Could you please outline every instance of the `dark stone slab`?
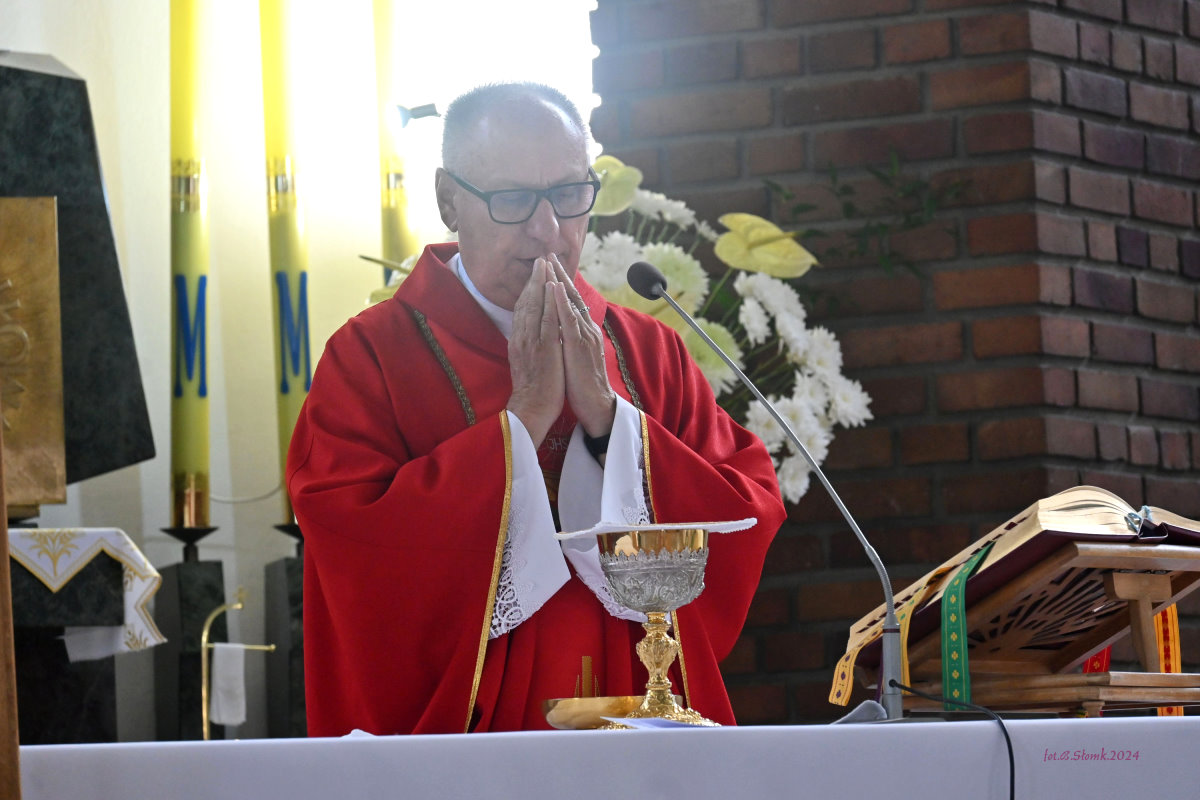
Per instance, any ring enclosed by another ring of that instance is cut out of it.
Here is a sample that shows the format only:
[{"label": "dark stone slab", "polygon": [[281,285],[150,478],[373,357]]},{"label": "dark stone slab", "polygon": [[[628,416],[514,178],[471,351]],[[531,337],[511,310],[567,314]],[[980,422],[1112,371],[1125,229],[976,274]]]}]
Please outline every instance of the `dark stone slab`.
[{"label": "dark stone slab", "polygon": [[0,197],[57,196],[62,337],[66,479],[70,484],[154,457],[155,452],[144,393],[111,225],[85,82],[50,56],[0,51]]},{"label": "dark stone slab", "polygon": [[[162,584],[155,598],[155,622],[168,641],[155,647],[155,692],[156,732],[158,740],[193,740],[202,739],[200,639],[204,621],[211,612],[225,603],[222,563],[218,561],[194,561],[171,565],[160,569]],[[222,614],[213,622],[209,640],[214,643],[227,641],[226,615]],[[224,726],[214,725],[209,732],[212,739],[224,739]]]},{"label": "dark stone slab", "polygon": [[24,745],[117,742],[115,674],[114,657],[70,663],[62,639],[63,628],[26,627],[18,626],[14,628],[15,659],[17,670],[17,698],[20,743]]},{"label": "dark stone slab", "polygon": [[303,621],[302,617],[303,577],[302,558],[288,557],[269,563],[265,569],[265,624],[267,643],[275,644],[276,650],[267,654],[268,734],[271,738],[303,737],[307,735],[303,659]]},{"label": "dark stone slab", "polygon": [[57,592],[53,592],[16,560],[11,560],[11,577],[13,620],[14,626],[37,627],[91,626],[115,626],[124,624],[123,565],[103,552],[98,554],[62,587]]}]

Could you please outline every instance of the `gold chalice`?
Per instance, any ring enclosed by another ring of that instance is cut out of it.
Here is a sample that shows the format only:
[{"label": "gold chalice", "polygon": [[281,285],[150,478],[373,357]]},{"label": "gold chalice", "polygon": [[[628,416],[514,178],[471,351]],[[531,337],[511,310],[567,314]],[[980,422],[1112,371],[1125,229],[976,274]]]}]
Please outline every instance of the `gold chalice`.
[{"label": "gold chalice", "polygon": [[600,563],[614,600],[627,608],[647,614],[647,621],[642,625],[647,634],[635,649],[649,674],[645,696],[637,707],[624,714],[624,718],[659,718],[693,725],[718,726],[693,710],[680,706],[672,693],[668,670],[680,652],[680,645],[668,633],[668,614],[695,599],[704,588],[704,574],[708,551],[707,545],[708,529],[694,528],[640,529],[623,530],[597,534]]}]

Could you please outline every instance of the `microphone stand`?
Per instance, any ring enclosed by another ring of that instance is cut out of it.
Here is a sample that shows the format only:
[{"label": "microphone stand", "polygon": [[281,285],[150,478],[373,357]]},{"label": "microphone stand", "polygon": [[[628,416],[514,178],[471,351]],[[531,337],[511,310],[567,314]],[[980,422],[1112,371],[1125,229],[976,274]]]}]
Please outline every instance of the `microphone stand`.
[{"label": "microphone stand", "polygon": [[660,276],[658,281],[648,289],[652,294],[665,300],[730,368],[768,411],[806,460],[858,539],[880,578],[885,597],[885,619],[882,634],[882,652],[880,668],[880,702],[888,720],[902,719],[903,709],[902,691],[897,687],[902,675],[899,630],[892,587],[883,563],[810,453],[776,409],[718,345],[704,332],[694,320],[665,290],[665,283]]}]

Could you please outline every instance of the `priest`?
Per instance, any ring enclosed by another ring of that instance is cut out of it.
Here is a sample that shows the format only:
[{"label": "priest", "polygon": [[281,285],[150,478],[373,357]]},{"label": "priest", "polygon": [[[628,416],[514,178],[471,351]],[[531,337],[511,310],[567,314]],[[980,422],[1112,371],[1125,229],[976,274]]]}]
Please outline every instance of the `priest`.
[{"label": "priest", "polygon": [[498,84],[475,89],[453,102],[444,115],[443,164],[434,187],[442,219],[459,241],[429,246],[393,298],[361,312],[329,339],[295,430],[288,458],[287,485],[305,542],[304,622],[306,699],[310,735],[472,732],[546,728],[543,700],[581,695],[642,695],[647,675],[635,652],[642,616],[616,604],[605,586],[594,541],[555,539],[555,531],[586,529],[602,519],[630,524],[757,518],[751,530],[711,536],[704,592],[672,616],[682,654],[671,669],[674,689],[697,712],[724,725],[735,722],[718,665],[736,642],[759,579],[765,555],[785,512],[765,446],[724,413],[675,332],[647,316],[608,303],[576,273],[599,182],[588,166],[586,127],[577,109],[558,91],[535,84]]}]

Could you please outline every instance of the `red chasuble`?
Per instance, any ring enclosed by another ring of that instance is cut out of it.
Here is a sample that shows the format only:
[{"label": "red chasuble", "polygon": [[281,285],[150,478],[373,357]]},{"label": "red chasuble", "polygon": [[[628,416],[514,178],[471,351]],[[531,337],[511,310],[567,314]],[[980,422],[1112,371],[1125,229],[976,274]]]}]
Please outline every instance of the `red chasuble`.
[{"label": "red chasuble", "polygon": [[[592,658],[599,695],[642,695],[648,675],[633,650],[644,634],[641,625],[613,617],[575,575],[527,620],[505,635],[487,639],[510,510],[512,475],[511,436],[505,406],[511,392],[506,340],[446,265],[456,244],[428,248],[394,297],[359,314],[329,339],[293,436],[288,463],[288,487],[305,540],[304,631],[308,729],[311,736],[343,735],[356,728],[378,734],[544,729],[543,700],[575,696],[584,655]],[[758,517],[758,526],[746,532],[712,535],[704,593],[675,616],[684,658],[671,669],[675,689],[701,714],[726,725],[734,721],[718,665],[735,643],[757,584],[767,548],[785,515],[771,461],[761,442],[724,414],[675,332],[647,316],[607,303],[580,278],[576,283],[596,322],[607,321],[617,341],[606,336],[606,355],[612,388],[641,408],[651,512],[659,523]]]}]

